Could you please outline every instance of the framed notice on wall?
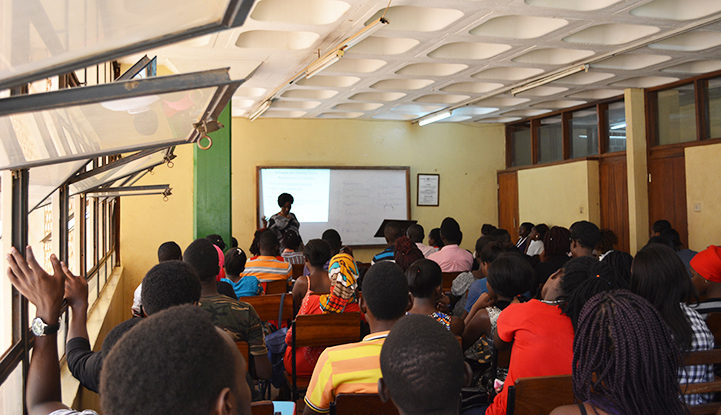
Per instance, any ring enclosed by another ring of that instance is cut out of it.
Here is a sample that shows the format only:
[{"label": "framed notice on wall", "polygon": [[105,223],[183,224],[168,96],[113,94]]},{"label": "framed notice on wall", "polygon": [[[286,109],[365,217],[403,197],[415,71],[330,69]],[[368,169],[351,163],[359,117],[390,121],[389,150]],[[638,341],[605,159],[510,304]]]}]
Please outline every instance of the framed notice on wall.
[{"label": "framed notice on wall", "polygon": [[439,206],[439,174],[418,174],[417,185],[417,206]]}]

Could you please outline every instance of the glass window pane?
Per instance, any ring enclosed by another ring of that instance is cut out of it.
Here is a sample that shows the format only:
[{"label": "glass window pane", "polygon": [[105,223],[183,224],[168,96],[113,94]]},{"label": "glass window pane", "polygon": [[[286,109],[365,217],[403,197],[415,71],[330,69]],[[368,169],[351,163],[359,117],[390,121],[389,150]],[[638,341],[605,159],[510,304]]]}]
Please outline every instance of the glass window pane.
[{"label": "glass window pane", "polygon": [[88,282],[88,288],[89,292],[88,301],[89,306],[93,305],[98,296],[98,275],[96,272]]},{"label": "glass window pane", "polygon": [[67,332],[66,318],[67,312],[62,314],[60,321],[61,325],[59,330],[57,338],[58,350],[58,355],[60,359],[65,353],[66,336]]},{"label": "glass window pane", "polygon": [[11,374],[0,386],[0,413],[7,414],[23,414],[22,395],[22,365],[18,364]]},{"label": "glass window pane", "polygon": [[696,119],[694,89],[693,84],[657,92],[657,105],[658,145],[670,144],[688,142],[696,140]]},{"label": "glass window pane", "polygon": [[606,128],[608,139],[608,147],[605,152],[626,151],[626,131],[625,108],[625,103],[622,101],[610,104],[605,111],[607,123]]},{"label": "glass window pane", "polygon": [[709,126],[709,138],[721,138],[721,79],[713,79],[708,81],[708,108],[709,114],[708,118]]},{"label": "glass window pane", "polygon": [[512,162],[512,166],[523,166],[532,164],[532,157],[531,136],[530,123],[523,123],[525,124],[514,125],[511,135],[513,151]]},{"label": "glass window pane", "polygon": [[586,157],[592,155],[598,154],[598,115],[595,107],[571,113],[570,128],[571,135],[570,146],[570,158]]},{"label": "glass window pane", "polygon": [[563,151],[562,120],[561,116],[541,119],[541,124],[538,128],[539,146],[539,163],[551,162],[561,160],[563,159]]},{"label": "glass window pane", "polygon": [[76,194],[103,184],[110,183],[114,181],[127,176],[133,173],[148,169],[163,163],[166,152],[164,150],[111,169],[103,173],[92,176],[78,182],[70,184],[70,195]]},{"label": "glass window pane", "polygon": [[93,213],[94,211],[93,198],[86,198],[86,212],[85,216],[86,224],[86,244],[85,248],[86,264],[86,272],[88,272],[92,269],[95,264],[94,248],[94,217]]}]

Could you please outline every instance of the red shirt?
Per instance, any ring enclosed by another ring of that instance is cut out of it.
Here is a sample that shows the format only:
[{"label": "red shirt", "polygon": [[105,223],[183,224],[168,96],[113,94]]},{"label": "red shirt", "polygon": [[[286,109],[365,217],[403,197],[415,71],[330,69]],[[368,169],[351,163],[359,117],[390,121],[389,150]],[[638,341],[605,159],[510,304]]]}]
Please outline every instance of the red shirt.
[{"label": "red shirt", "polygon": [[570,318],[562,314],[558,306],[544,303],[537,300],[532,300],[526,303],[512,304],[502,311],[497,321],[497,335],[505,342],[513,342],[509,371],[502,392],[495,397],[493,404],[486,410],[486,415],[498,415],[506,413],[507,393],[508,386],[513,385],[517,378],[572,374],[573,344],[574,332]]}]

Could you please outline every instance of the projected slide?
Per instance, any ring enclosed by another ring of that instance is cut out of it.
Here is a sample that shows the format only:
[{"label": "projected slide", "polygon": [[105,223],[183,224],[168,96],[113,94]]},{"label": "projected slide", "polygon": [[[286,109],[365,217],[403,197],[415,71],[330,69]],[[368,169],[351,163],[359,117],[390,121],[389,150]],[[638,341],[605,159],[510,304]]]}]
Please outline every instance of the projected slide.
[{"label": "projected slide", "polygon": [[281,193],[288,193],[295,197],[291,212],[295,214],[300,222],[328,222],[329,208],[330,169],[262,169],[261,174],[261,181],[263,192],[263,215],[268,218],[280,211],[276,200]]}]

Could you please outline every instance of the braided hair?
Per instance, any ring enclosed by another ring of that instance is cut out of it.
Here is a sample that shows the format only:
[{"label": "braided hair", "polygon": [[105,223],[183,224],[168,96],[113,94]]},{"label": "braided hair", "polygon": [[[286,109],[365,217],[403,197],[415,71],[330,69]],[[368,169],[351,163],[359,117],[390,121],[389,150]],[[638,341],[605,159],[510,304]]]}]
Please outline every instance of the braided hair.
[{"label": "braided hair", "polygon": [[570,253],[570,231],[564,227],[554,226],[544,235],[544,252],[547,258],[559,255],[564,255]]},{"label": "braided hair", "polygon": [[561,290],[563,294],[559,298],[562,312],[571,318],[575,330],[581,311],[589,299],[600,292],[623,288],[623,285],[608,263],[597,261],[594,257],[585,256],[569,260],[564,267],[564,272],[561,283]]},{"label": "braided hair", "polygon": [[420,259],[424,258],[423,254],[414,242],[409,238],[404,236],[397,239],[395,243],[394,260],[402,269],[405,272],[411,264]]},{"label": "braided hair", "polygon": [[658,311],[644,298],[625,290],[615,290],[601,293],[591,298],[580,313],[574,339],[573,370],[573,391],[575,398],[582,402],[588,402],[609,413],[638,414],[688,414],[687,409],[679,398],[681,392],[678,381],[679,352],[672,339],[671,334]]}]

